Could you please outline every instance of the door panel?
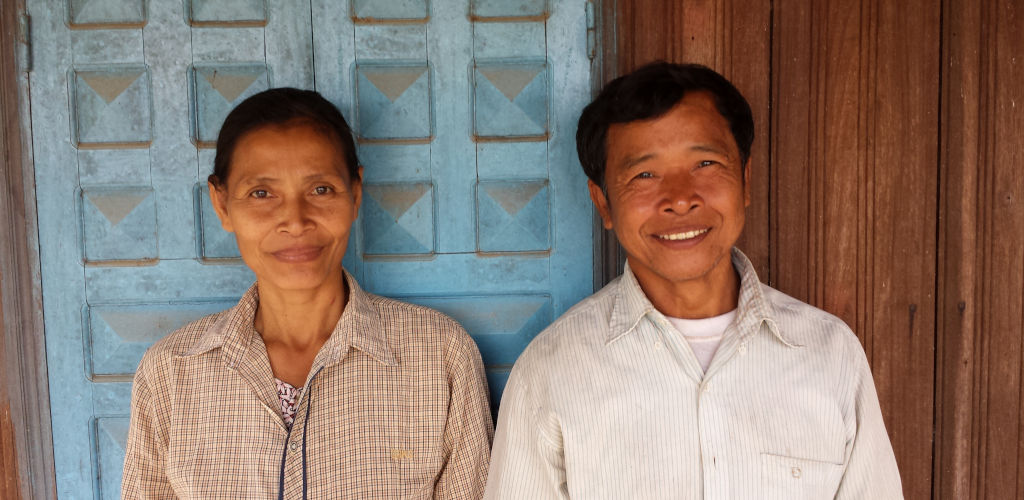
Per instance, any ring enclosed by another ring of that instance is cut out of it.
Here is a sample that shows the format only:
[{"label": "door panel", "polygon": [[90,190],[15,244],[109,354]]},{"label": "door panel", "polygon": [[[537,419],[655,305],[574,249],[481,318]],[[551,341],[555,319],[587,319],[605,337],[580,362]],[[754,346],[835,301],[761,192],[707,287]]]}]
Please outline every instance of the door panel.
[{"label": "door panel", "polygon": [[58,494],[62,498],[117,498],[120,481],[133,372],[146,347],[190,320],[231,306],[254,278],[241,261],[232,235],[224,232],[210,206],[205,179],[212,169],[215,138],[226,113],[244,98],[271,86],[315,87],[341,108],[353,126],[365,172],[364,200],[345,262],[367,290],[439,308],[463,323],[482,349],[495,405],[511,364],[533,336],[592,289],[591,213],[584,178],[573,153],[575,120],[591,89],[583,2],[504,1],[258,0],[66,0],[61,10],[42,0],[28,0],[34,35],[31,98],[42,276]]},{"label": "door panel", "polygon": [[336,8],[336,1],[313,0],[317,88],[352,117],[364,169],[364,196],[358,231],[354,232],[346,265],[368,290],[433,307],[459,319],[478,343],[487,366],[495,410],[510,367],[521,350],[542,328],[592,290],[592,233],[590,204],[574,149],[575,122],[589,95],[590,79],[584,2],[503,1],[499,2],[353,1],[350,13]]}]

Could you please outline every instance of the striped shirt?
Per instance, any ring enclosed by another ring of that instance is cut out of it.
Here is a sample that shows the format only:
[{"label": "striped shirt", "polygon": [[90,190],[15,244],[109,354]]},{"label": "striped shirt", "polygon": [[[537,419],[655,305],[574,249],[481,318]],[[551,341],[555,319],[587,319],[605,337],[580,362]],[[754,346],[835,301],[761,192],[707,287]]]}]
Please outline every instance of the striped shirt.
[{"label": "striped shirt", "polygon": [[456,322],[436,311],[365,293],[348,274],[349,300],[333,332],[316,357],[300,396],[291,429],[284,422],[278,393],[264,343],[252,326],[259,298],[255,284],[232,309],[200,319],[161,339],[146,353],[135,376],[121,498],[251,499],[296,498],[401,498],[476,499],[481,497],[487,472],[492,423],[481,358],[474,342]]},{"label": "striped shirt", "polygon": [[533,340],[514,366],[503,396],[485,498],[522,499],[576,498],[587,499],[750,499],[779,500],[836,498],[877,500],[903,497],[894,455],[885,430],[868,363],[858,339],[841,320],[761,284],[746,256],[734,249],[733,263],[742,278],[737,311],[705,375],[685,340],[648,301],[628,267],[622,276],[574,307]]}]

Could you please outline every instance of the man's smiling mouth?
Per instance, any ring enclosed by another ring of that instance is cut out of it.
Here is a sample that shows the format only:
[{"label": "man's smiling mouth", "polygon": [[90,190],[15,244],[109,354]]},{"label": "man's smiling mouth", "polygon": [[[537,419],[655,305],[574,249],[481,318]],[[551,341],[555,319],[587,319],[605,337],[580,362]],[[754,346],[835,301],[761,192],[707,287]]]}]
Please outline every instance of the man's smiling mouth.
[{"label": "man's smiling mouth", "polygon": [[684,232],[668,234],[661,234],[656,236],[659,238],[665,240],[670,240],[674,241],[691,239],[707,233],[711,228],[705,228],[701,229]]}]

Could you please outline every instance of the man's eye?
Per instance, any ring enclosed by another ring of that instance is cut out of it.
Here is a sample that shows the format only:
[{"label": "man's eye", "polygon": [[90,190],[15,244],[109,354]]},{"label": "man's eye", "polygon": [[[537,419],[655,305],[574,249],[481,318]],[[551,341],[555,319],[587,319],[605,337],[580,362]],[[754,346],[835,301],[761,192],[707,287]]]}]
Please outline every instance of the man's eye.
[{"label": "man's eye", "polygon": [[255,190],[250,193],[250,197],[257,198],[266,198],[270,195],[269,194],[266,190]]},{"label": "man's eye", "polygon": [[648,179],[653,178],[653,174],[650,172],[645,171],[639,173],[634,177],[637,179]]},{"label": "man's eye", "polygon": [[316,186],[318,187],[314,188],[314,193],[318,195],[323,195],[328,194],[334,190],[331,187],[327,186]]},{"label": "man's eye", "polygon": [[711,166],[717,164],[718,162],[711,160],[704,160],[699,162],[698,166],[701,168]]}]

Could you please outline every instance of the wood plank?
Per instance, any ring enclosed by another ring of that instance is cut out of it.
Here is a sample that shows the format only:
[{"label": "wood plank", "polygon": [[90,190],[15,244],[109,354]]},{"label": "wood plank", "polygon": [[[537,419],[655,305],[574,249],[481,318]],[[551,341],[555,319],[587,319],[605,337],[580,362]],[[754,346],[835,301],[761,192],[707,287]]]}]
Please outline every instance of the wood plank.
[{"label": "wood plank", "polygon": [[979,147],[981,137],[982,115],[980,96],[981,62],[978,56],[982,32],[982,11],[972,2],[945,0],[943,6],[942,113],[940,119],[940,187],[938,261],[939,267],[938,285],[936,391],[936,437],[933,473],[935,480],[933,498],[976,498],[976,481],[972,482],[979,426],[973,424],[980,410],[976,385],[979,366],[978,359],[980,295],[978,289],[981,269],[977,243],[985,238],[978,222],[979,171],[982,160]]},{"label": "wood plank", "polygon": [[931,494],[931,440],[933,401],[934,333],[937,199],[936,153],[939,58],[939,8],[922,1],[894,3],[866,0],[859,2],[820,3],[795,1],[775,4],[773,52],[773,130],[786,131],[772,135],[772,282],[782,290],[840,316],[858,333],[872,364],[876,385],[908,498],[922,498]]},{"label": "wood plank", "polygon": [[[0,289],[0,364],[6,369],[0,369],[0,498],[19,498],[20,494],[17,455],[18,450],[15,438],[14,424],[11,417],[9,386],[14,382],[10,372],[6,368],[8,357],[7,349],[8,337],[17,333],[7,331],[3,305],[4,294],[11,292],[5,287]],[[0,81],[0,117],[6,125],[6,118],[12,111],[8,109],[10,98],[6,93],[9,70],[13,67],[15,52],[14,43],[17,25],[9,23],[16,18],[11,15],[10,6],[0,6],[0,73],[4,81]],[[13,129],[0,125],[0,174],[11,168],[10,159],[14,152],[9,144]],[[0,267],[0,284],[7,278]],[[12,221],[6,219],[1,221],[5,226]],[[0,207],[0,213],[6,212],[5,207]],[[17,113],[16,106],[12,113]]]},{"label": "wood plank", "polygon": [[27,74],[19,69],[17,57],[20,38],[19,19],[25,3],[21,0],[0,2],[0,191],[0,271],[0,384],[3,388],[0,403],[0,498],[56,498],[49,413],[49,407],[37,259],[34,252],[36,248],[34,205],[26,201],[33,198],[34,183],[23,175],[24,165],[31,163],[31,148],[24,145],[27,137],[21,126],[20,115],[28,111],[28,102],[18,97],[27,94]]},{"label": "wood plank", "polygon": [[1020,84],[1024,75],[1019,53],[1024,44],[1024,8],[1019,1],[1002,0],[988,4],[985,18],[986,27],[981,49],[983,88],[983,104],[987,113],[983,147],[987,155],[981,169],[983,181],[981,199],[983,237],[980,252],[983,259],[981,331],[985,332],[981,362],[984,372],[983,398],[987,399],[987,412],[980,424],[984,427],[982,465],[983,476],[979,477],[980,495],[989,498],[1016,498],[1022,494],[1022,417],[1022,343],[1024,299],[1024,179],[1019,172],[1024,159],[1020,141],[1024,123],[1018,105],[1024,105],[1024,90]]},{"label": "wood plank", "polygon": [[934,415],[935,315],[937,221],[938,119],[941,33],[940,28],[941,5],[928,1],[887,2],[875,0],[876,18],[868,21],[877,42],[869,48],[876,59],[865,78],[874,88],[865,104],[874,111],[873,129],[866,132],[872,179],[866,186],[875,189],[864,221],[874,226],[859,243],[870,248],[865,270],[874,279],[862,282],[861,294],[867,298],[859,304],[871,337],[869,354],[891,440],[900,465],[906,498],[924,498],[932,493],[932,446]]}]

